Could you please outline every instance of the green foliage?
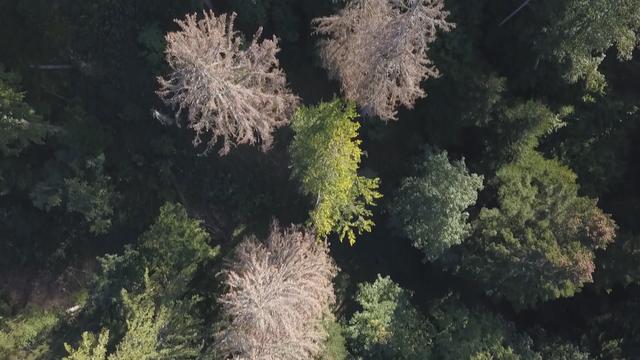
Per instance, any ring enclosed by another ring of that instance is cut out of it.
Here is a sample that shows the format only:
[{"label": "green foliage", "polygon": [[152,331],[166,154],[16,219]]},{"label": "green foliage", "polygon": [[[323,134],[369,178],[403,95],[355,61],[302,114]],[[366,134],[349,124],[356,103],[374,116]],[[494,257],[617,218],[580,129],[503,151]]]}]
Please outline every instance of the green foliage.
[{"label": "green foliage", "polygon": [[99,264],[99,270],[94,276],[91,284],[89,300],[87,306],[87,312],[93,315],[94,319],[102,326],[112,328],[112,335],[118,335],[124,331],[121,329],[113,330],[119,323],[117,319],[122,310],[120,292],[124,288],[130,291],[140,290],[142,287],[141,280],[145,270],[145,265],[144,260],[140,253],[128,246],[122,255],[112,255],[108,254],[98,258]]},{"label": "green foliage", "polygon": [[214,258],[218,253],[218,248],[208,246],[209,236],[201,226],[200,221],[190,218],[182,205],[167,203],[161,207],[159,216],[151,226],[140,238],[140,243],[138,249],[126,248],[122,255],[106,255],[100,259],[100,270],[93,280],[90,304],[91,311],[104,319],[103,326],[111,327],[112,336],[121,333],[117,329],[117,324],[112,324],[108,321],[121,311],[120,293],[123,288],[133,292],[140,291],[144,287],[141,282],[146,268],[152,281],[163,289],[159,294],[168,301],[173,301],[182,296],[198,267],[205,261]]},{"label": "green foliage", "polygon": [[[248,35],[264,25],[263,36],[280,38],[282,49],[279,58],[288,81],[307,105],[329,98],[337,87],[318,66],[317,37],[311,33],[310,20],[335,13],[346,0],[140,0],[68,1],[24,0],[0,2],[0,60],[9,70],[0,72],[0,359],[60,359],[65,341],[73,344],[67,359],[82,360],[203,358],[213,344],[211,325],[219,322],[217,261],[208,261],[219,252],[200,224],[187,213],[207,220],[207,229],[224,239],[244,224],[252,231],[276,217],[287,223],[304,221],[308,204],[313,207],[309,221],[322,235],[353,239],[371,228],[379,180],[358,176],[372,172],[387,184],[401,184],[387,211],[375,215],[380,227],[356,255],[332,248],[336,261],[352,279],[370,278],[380,271],[401,275],[407,291],[382,280],[362,285],[355,305],[351,300],[352,286],[342,286],[335,316],[344,316],[357,306],[355,318],[343,322],[328,314],[325,324],[328,334],[321,359],[567,359],[637,359],[640,347],[640,232],[637,220],[640,178],[639,75],[640,0],[576,0],[530,1],[504,24],[499,23],[525,1],[443,0],[457,29],[438,35],[428,54],[443,75],[428,80],[429,97],[400,112],[398,124],[366,124],[367,133],[360,131],[353,106],[336,101],[302,109],[292,123],[291,162],[282,147],[290,133],[284,128],[268,156],[242,147],[225,159],[195,157],[184,131],[163,128],[148,111],[159,106],[154,91],[155,77],[164,71],[164,33],[175,30],[172,20],[209,6],[217,13],[236,11],[239,30]],[[67,281],[53,282],[64,269],[90,269],[95,256],[100,256],[88,303],[72,316],[53,310],[69,288]],[[388,243],[389,224],[433,259],[455,244],[440,260],[452,260],[467,280],[440,271],[441,262],[424,265],[408,243]],[[445,151],[422,157],[408,179],[409,159],[426,142],[466,159],[450,162]],[[422,312],[409,301],[411,290],[422,305],[445,293],[458,293],[465,303],[447,300]],[[493,304],[490,311],[477,306],[491,300],[477,294],[478,288],[528,310],[515,315],[508,303]],[[471,208],[480,187],[473,172],[487,176],[486,188],[478,196],[478,208]],[[554,335],[547,339],[531,338],[522,332],[540,328]],[[620,229],[613,245],[614,222],[594,204],[614,215]],[[593,272],[594,284],[584,295],[573,295],[590,282]],[[160,205],[179,198],[190,210],[172,204]],[[233,251],[234,241],[226,241],[224,252]],[[580,338],[580,347],[563,342]],[[290,164],[295,182],[288,181]],[[377,46],[384,40],[361,45]]]},{"label": "green foliage", "polygon": [[497,119],[491,123],[494,127],[495,136],[488,145],[492,160],[500,164],[511,162],[521,157],[526,153],[536,148],[539,144],[540,138],[552,133],[558,129],[564,126],[563,118],[572,112],[572,108],[563,108],[559,114],[554,114],[546,105],[532,100],[509,107],[503,106],[498,113]]},{"label": "green foliage", "polygon": [[201,344],[199,340],[201,323],[191,316],[196,299],[192,299],[184,301],[174,299],[168,300],[161,295],[162,288],[154,283],[145,272],[143,290],[133,294],[124,289],[121,292],[126,324],[124,334],[118,342],[114,351],[106,357],[106,346],[109,335],[109,330],[102,330],[98,338],[89,333],[84,332],[77,350],[65,343],[65,347],[69,355],[68,360],[93,359],[123,360],[138,359],[181,359],[194,358],[198,355]]},{"label": "green foliage", "polygon": [[[69,212],[77,212],[83,214],[86,220],[91,223],[95,233],[105,232],[111,224],[110,217],[113,211],[111,204],[113,194],[109,182],[109,178],[103,173],[104,156],[101,155],[93,159],[89,159],[82,163],[74,163],[71,169],[72,175],[66,178],[55,168],[58,164],[53,162],[49,163],[45,170],[49,176],[36,184],[30,194],[34,206],[39,209],[48,211],[64,204]],[[64,159],[66,154],[60,153],[60,161]]]},{"label": "green foliage", "polygon": [[437,152],[427,149],[421,160],[416,166],[416,175],[403,179],[395,197],[389,207],[392,225],[404,236],[410,239],[415,247],[422,250],[428,260],[432,261],[439,257],[450,247],[460,243],[469,234],[470,226],[467,222],[469,215],[465,210],[476,203],[478,191],[482,190],[483,177],[469,173],[463,160],[450,163],[446,151]]},{"label": "green foliage", "polygon": [[349,354],[347,348],[343,325],[334,318],[329,316],[324,322],[324,325],[327,330],[328,336],[324,344],[324,348],[318,359],[319,360],[345,360],[349,358]]},{"label": "green foliage", "polygon": [[563,67],[563,76],[570,84],[584,79],[587,90],[592,91],[603,91],[606,84],[605,76],[597,69],[605,57],[608,50],[614,46],[617,51],[617,55],[620,60],[629,60],[634,49],[640,42],[640,17],[637,11],[640,7],[640,0],[561,0],[538,5],[534,8],[538,16],[543,18],[543,28],[535,42],[536,46],[545,58],[555,62]]},{"label": "green foliage", "polygon": [[34,206],[39,209],[47,211],[61,207],[67,212],[81,214],[89,226],[90,232],[97,235],[105,234],[110,230],[114,211],[113,207],[117,197],[111,178],[106,172],[106,157],[103,152],[105,145],[109,140],[102,127],[98,124],[96,119],[88,114],[78,103],[65,107],[64,112],[65,121],[58,132],[56,137],[49,141],[55,148],[53,156],[42,163],[36,173],[36,182],[30,187],[29,195]]},{"label": "green foliage", "polygon": [[612,289],[617,285],[625,287],[634,284],[640,284],[640,235],[629,233],[623,233],[618,235],[615,243],[606,250],[599,259],[598,267],[594,276],[595,280],[595,285],[600,289],[608,291]]},{"label": "green foliage", "polygon": [[584,103],[576,106],[575,111],[564,119],[567,126],[560,130],[551,140],[559,141],[555,153],[577,173],[579,182],[583,191],[591,196],[595,196],[611,191],[625,179],[625,172],[628,167],[632,157],[632,140],[629,135],[634,133],[640,114],[638,106],[633,104],[622,101],[616,96],[609,95],[602,97],[598,97],[594,103]]},{"label": "green foliage", "polygon": [[543,359],[531,349],[532,341],[528,336],[520,335],[512,324],[490,313],[479,310],[471,310],[462,305],[455,302],[451,302],[439,306],[431,312],[432,321],[435,328],[435,333],[432,357],[445,360],[465,359],[484,360],[496,359],[507,360],[523,359],[539,360]]},{"label": "green foliage", "polygon": [[582,345],[591,351],[596,359],[633,359],[640,345],[640,323],[638,320],[640,317],[640,305],[638,288],[629,292],[627,298],[620,301],[613,302],[611,307],[598,312],[595,316],[589,318],[588,328],[588,332],[582,334]]},{"label": "green foliage", "polygon": [[93,173],[94,181],[90,182],[79,177],[69,178],[64,180],[64,185],[66,192],[67,211],[81,213],[90,225],[90,231],[95,234],[103,234],[107,232],[111,226],[111,217],[113,214],[113,189],[109,182],[110,178],[102,174],[103,170],[104,156],[98,156],[97,159],[87,160],[86,170]]},{"label": "green foliage", "polygon": [[310,215],[312,224],[320,237],[325,237],[333,231],[338,233],[340,240],[347,238],[352,245],[355,241],[357,234],[371,230],[374,224],[371,219],[372,213],[368,207],[375,205],[375,200],[382,197],[378,190],[379,178],[372,179],[357,175],[362,152],[359,146],[362,140],[357,139],[359,123],[353,120],[357,117],[354,103],[345,104],[340,99],[313,107],[300,107],[292,120],[292,127],[295,134],[290,148],[292,175],[300,181],[302,193],[315,197],[315,206]]},{"label": "green foliage", "polygon": [[520,334],[512,323],[483,310],[471,310],[457,301],[445,299],[430,309],[427,319],[409,302],[410,293],[403,289],[389,278],[379,276],[375,282],[360,284],[355,298],[362,309],[353,315],[345,332],[354,354],[357,358],[368,359],[433,359],[453,360],[462,359],[487,360],[493,359],[510,360],[518,359],[543,360],[532,348],[534,343],[528,336]]},{"label": "green foliage", "polygon": [[352,316],[346,329],[347,337],[355,354],[365,359],[423,359],[428,358],[430,350],[432,330],[429,324],[410,302],[411,294],[392,281],[389,277],[383,277],[379,275],[375,282],[360,284],[355,299],[362,308]]},{"label": "green foliage", "polygon": [[81,341],[76,349],[65,343],[65,349],[68,353],[68,356],[64,357],[63,360],[105,360],[107,353],[107,344],[109,336],[109,330],[102,330],[97,338],[94,334],[87,332],[83,332]]},{"label": "green foliage", "polygon": [[[165,308],[160,315],[166,317],[165,322],[171,322],[172,326],[162,328],[163,343],[167,345],[176,344],[165,351],[175,355],[184,350],[184,355],[192,353],[198,346],[199,323],[191,315],[200,299],[196,298],[183,298],[197,268],[205,261],[217,255],[219,249],[208,246],[209,236],[201,227],[200,222],[189,217],[185,209],[179,204],[166,203],[162,207],[156,220],[145,233],[141,235],[138,248],[127,247],[122,255],[106,255],[100,258],[100,270],[93,279],[89,301],[86,311],[100,327],[108,328],[113,339],[117,339],[124,336],[130,332],[130,326],[123,322],[121,314],[132,311],[127,309],[135,305],[129,297],[129,305],[123,301],[122,289],[126,289],[129,294],[139,294],[154,288],[154,302]],[[142,281],[146,270],[149,276],[149,284],[145,285]],[[150,304],[145,312],[138,316],[148,317],[151,311]],[[152,297],[150,292],[146,297]]]},{"label": "green foliage", "polygon": [[145,291],[140,294],[131,296],[126,290],[122,290],[122,298],[126,313],[126,318],[127,330],[124,336],[117,346],[115,353],[109,356],[109,360],[144,359],[153,359],[158,357],[159,353],[157,347],[158,338],[162,326],[165,326],[166,316],[166,309],[161,307],[157,310],[154,299],[156,290],[147,278],[145,281]]},{"label": "green foliage", "polygon": [[138,36],[138,42],[144,50],[140,53],[150,65],[155,69],[160,69],[163,62],[165,46],[166,46],[163,32],[162,31],[157,23],[151,23],[142,28]]},{"label": "green foliage", "polygon": [[7,156],[16,156],[32,143],[38,144],[42,144],[45,138],[55,130],[55,128],[44,122],[40,116],[24,101],[25,94],[19,91],[15,88],[17,81],[17,76],[11,73],[6,73],[0,63],[0,154]]},{"label": "green foliage", "polygon": [[213,248],[208,245],[210,238],[208,234],[202,227],[200,221],[189,217],[185,208],[179,204],[166,203],[160,208],[160,213],[154,224],[141,236],[139,250],[145,261],[145,265],[150,271],[153,280],[165,287],[165,291],[177,293],[183,292],[187,284],[192,278],[199,265],[206,261],[215,257],[218,253],[218,248]]},{"label": "green foliage", "polygon": [[48,339],[52,331],[58,323],[60,318],[55,312],[42,310],[26,310],[16,318],[5,320],[0,319],[0,358],[11,360],[36,359],[49,350]]},{"label": "green foliage", "polygon": [[589,360],[593,358],[588,354],[590,353],[585,353],[575,346],[571,344],[555,343],[550,344],[545,344],[540,352],[542,359],[549,360]]},{"label": "green foliage", "polygon": [[540,154],[530,151],[517,161],[502,167],[497,173],[498,199],[499,207],[490,209],[483,208],[476,223],[476,233],[467,243],[461,266],[470,275],[481,282],[489,294],[506,298],[518,306],[532,305],[539,301],[571,296],[580,290],[583,284],[592,281],[594,250],[606,247],[615,238],[615,223],[597,207],[594,200],[578,196],[575,173],[557,161],[543,158]]}]

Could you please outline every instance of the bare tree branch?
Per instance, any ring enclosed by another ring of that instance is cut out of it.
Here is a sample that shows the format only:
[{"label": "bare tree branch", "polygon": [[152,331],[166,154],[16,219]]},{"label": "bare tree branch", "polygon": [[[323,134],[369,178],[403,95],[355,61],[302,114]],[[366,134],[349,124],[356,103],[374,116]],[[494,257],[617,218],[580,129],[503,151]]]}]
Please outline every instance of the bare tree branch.
[{"label": "bare tree branch", "polygon": [[527,5],[529,4],[531,0],[525,0],[522,4],[509,15],[503,20],[499,23],[499,26],[501,26],[508,21],[519,12]]},{"label": "bare tree branch", "polygon": [[320,42],[320,52],[324,67],[329,70],[330,75],[341,82],[343,92],[347,98],[355,101],[367,113],[378,116],[385,120],[396,119],[398,104],[411,108],[417,99],[427,95],[420,85],[423,80],[440,75],[438,71],[427,56],[429,46],[436,38],[438,30],[449,31],[455,26],[445,20],[449,13],[444,10],[443,0],[354,0],[336,15],[315,19],[315,32],[328,36]]},{"label": "bare tree branch", "polygon": [[329,313],[331,305],[335,302],[332,280],[337,270],[329,254],[327,245],[317,240],[313,234],[296,227],[281,230],[275,223],[265,244],[253,238],[247,239],[237,247],[234,260],[224,274],[227,291],[221,299],[224,314],[228,320],[228,324],[217,336],[218,351],[226,358],[241,359],[313,359],[321,350],[327,334],[322,325],[322,318]]},{"label": "bare tree branch", "polygon": [[177,118],[185,109],[188,116],[188,126],[197,132],[194,145],[200,144],[204,135],[209,136],[206,151],[210,151],[219,138],[224,142],[219,155],[227,154],[236,144],[252,144],[261,143],[264,152],[271,146],[273,129],[287,124],[298,102],[298,98],[287,89],[285,76],[276,57],[279,50],[276,37],[258,42],[261,30],[257,31],[250,43],[246,46],[240,34],[233,29],[235,14],[216,16],[213,12],[205,11],[203,19],[197,20],[195,14],[187,15],[186,19],[176,21],[181,30],[167,34],[166,60],[173,71],[166,79],[159,76],[160,89],[156,92],[165,103],[177,109]]}]

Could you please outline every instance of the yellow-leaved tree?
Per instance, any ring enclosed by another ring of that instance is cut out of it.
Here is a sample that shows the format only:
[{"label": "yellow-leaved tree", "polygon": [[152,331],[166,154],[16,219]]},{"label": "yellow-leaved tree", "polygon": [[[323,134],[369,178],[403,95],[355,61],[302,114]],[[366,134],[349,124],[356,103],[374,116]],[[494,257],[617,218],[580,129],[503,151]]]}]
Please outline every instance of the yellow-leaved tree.
[{"label": "yellow-leaved tree", "polygon": [[315,205],[310,215],[310,222],[320,237],[324,238],[333,231],[337,232],[341,241],[346,237],[351,244],[355,243],[356,234],[371,230],[374,224],[371,218],[372,214],[370,207],[375,205],[375,200],[383,196],[378,192],[379,178],[367,178],[357,174],[362,154],[360,147],[361,140],[357,139],[359,123],[354,120],[357,116],[354,103],[335,100],[312,107],[302,107],[295,113],[291,124],[295,133],[293,141],[290,146],[292,175],[300,181],[303,194],[314,196]]}]

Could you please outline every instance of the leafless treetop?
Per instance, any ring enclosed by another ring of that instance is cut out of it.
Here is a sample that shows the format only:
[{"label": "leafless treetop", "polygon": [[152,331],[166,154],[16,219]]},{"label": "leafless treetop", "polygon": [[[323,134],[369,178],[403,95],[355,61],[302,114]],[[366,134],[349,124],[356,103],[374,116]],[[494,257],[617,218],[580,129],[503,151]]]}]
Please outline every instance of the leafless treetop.
[{"label": "leafless treetop", "polygon": [[438,71],[427,56],[429,46],[436,38],[437,30],[449,31],[455,26],[445,20],[449,13],[444,10],[443,0],[353,0],[342,10],[334,16],[315,19],[316,32],[327,36],[319,43],[323,64],[329,71],[331,76],[339,80],[346,97],[355,101],[369,114],[376,115],[385,120],[396,119],[398,104],[411,108],[417,99],[427,95],[420,86],[421,82],[430,77],[438,77]]},{"label": "leafless treetop", "polygon": [[232,146],[246,143],[250,144],[261,143],[263,150],[268,149],[272,142],[272,130],[287,123],[299,100],[287,89],[285,76],[276,57],[279,49],[276,37],[258,42],[262,29],[258,30],[249,44],[245,44],[241,35],[233,27],[236,14],[216,16],[213,12],[205,12],[203,18],[198,20],[195,14],[187,15],[186,20],[176,20],[181,30],[166,34],[166,59],[172,70],[167,79],[159,77],[160,88],[157,92],[166,104],[176,108],[178,118],[183,110],[187,110],[189,127],[196,131],[195,145],[201,143],[203,134],[210,138],[207,142],[207,151],[211,150],[218,139],[222,139],[221,155],[228,153]]},{"label": "leafless treetop", "polygon": [[313,234],[294,227],[282,230],[275,224],[267,241],[263,243],[253,238],[248,238],[238,246],[234,259],[224,274],[227,291],[221,298],[222,307],[229,324],[217,335],[218,351],[227,358],[238,359],[313,359],[322,349],[322,345],[327,335],[321,323],[324,316],[328,314],[335,299],[333,291],[332,280],[337,270],[329,254],[326,244],[319,242]]}]

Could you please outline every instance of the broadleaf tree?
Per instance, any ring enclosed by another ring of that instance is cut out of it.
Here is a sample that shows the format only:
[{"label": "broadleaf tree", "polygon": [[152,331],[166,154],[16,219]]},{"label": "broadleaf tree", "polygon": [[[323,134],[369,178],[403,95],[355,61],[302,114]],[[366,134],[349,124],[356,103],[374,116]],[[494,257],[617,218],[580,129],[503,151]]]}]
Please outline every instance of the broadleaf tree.
[{"label": "broadleaf tree", "polygon": [[301,189],[304,194],[313,196],[315,205],[310,215],[310,222],[320,237],[325,237],[332,232],[337,232],[341,241],[346,237],[352,245],[355,241],[357,234],[371,230],[373,226],[371,206],[375,206],[375,200],[382,196],[378,191],[379,178],[371,179],[357,174],[362,154],[360,147],[361,141],[357,138],[360,125],[355,119],[357,115],[354,103],[344,103],[340,99],[310,107],[301,107],[293,117],[291,126],[294,132],[294,137],[290,147],[292,176],[299,180]]}]

